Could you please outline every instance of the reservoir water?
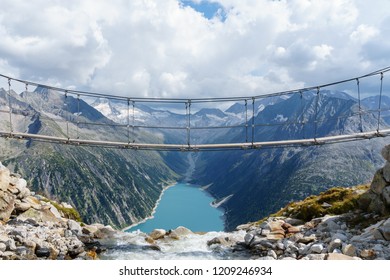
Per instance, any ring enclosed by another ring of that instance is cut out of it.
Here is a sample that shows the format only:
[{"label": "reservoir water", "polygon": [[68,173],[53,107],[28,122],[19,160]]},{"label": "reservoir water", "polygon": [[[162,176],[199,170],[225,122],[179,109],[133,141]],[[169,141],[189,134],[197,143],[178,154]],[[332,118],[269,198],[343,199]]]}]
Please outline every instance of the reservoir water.
[{"label": "reservoir water", "polygon": [[161,200],[157,207],[153,218],[149,219],[143,223],[131,228],[126,231],[130,232],[138,230],[147,233],[158,228],[167,230],[176,228],[179,226],[183,226],[195,232],[223,231],[224,227],[223,218],[223,211],[211,206],[213,199],[209,194],[198,186],[186,183],[179,183],[166,190],[162,196]]}]

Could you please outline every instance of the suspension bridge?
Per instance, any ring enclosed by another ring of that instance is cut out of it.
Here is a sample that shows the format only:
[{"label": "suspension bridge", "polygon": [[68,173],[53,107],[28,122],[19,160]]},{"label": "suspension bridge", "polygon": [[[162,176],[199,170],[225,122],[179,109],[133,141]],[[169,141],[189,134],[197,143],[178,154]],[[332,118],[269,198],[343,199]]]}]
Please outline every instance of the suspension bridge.
[{"label": "suspension bridge", "polygon": [[[390,70],[390,66],[364,75],[331,83],[298,89],[255,96],[216,98],[164,98],[126,97],[102,93],[60,88],[15,78],[0,74],[0,79],[3,79],[4,99],[0,109],[1,118],[4,125],[0,127],[0,137],[21,140],[31,140],[79,146],[94,146],[140,150],[197,151],[206,151],[232,149],[258,149],[270,147],[281,147],[319,145],[376,138],[390,136],[390,127],[382,119],[384,112],[390,112],[388,105],[384,106],[382,99],[387,92],[385,85],[385,76]],[[40,131],[33,134],[24,127],[16,124],[22,118],[32,118],[33,114],[31,108],[19,108],[20,95],[15,93],[20,87],[24,88],[23,101],[30,93],[29,88],[34,87],[46,90],[50,94],[57,94],[65,107],[58,106],[58,115],[45,116],[61,121],[63,125],[60,133],[54,135]],[[345,88],[354,99],[357,110],[347,115],[336,116],[333,118],[342,119],[354,118],[358,123],[356,131],[334,135],[318,135],[317,131],[319,124],[327,120],[319,118],[318,113],[321,108],[321,97],[324,91],[333,88]],[[288,119],[278,123],[257,123],[257,116],[263,112],[257,112],[256,103],[270,98],[282,97],[287,99],[294,95],[299,95],[302,102],[306,96],[312,96],[314,101],[310,119],[303,115],[308,113],[302,104],[302,113],[294,119]],[[224,124],[205,126],[198,126],[193,123],[194,107],[200,108],[211,103],[215,108],[224,103],[232,104],[237,103],[243,106],[242,121],[231,125]],[[153,125],[145,123],[137,123],[135,109],[138,104],[151,104],[161,106],[171,106],[182,107],[184,124],[172,126],[167,124]],[[102,98],[120,103],[126,107],[126,115],[123,123],[91,121],[83,116],[81,107],[85,104],[85,100],[97,99]],[[297,137],[293,139],[262,140],[257,137],[256,131],[260,126],[287,126],[296,125],[312,128],[311,137]],[[200,143],[195,142],[192,136],[195,132],[220,130],[239,129],[242,141],[238,142]],[[135,135],[142,130],[179,131],[185,136],[180,143],[150,142],[137,141]],[[119,139],[113,134],[111,139],[102,139],[93,134],[87,136],[81,133],[82,128],[88,126],[111,127],[118,127],[126,136]],[[367,94],[368,90],[363,90],[363,85],[377,89],[369,92],[379,98],[375,108],[367,108],[362,105],[362,96]],[[369,115],[376,119],[375,129],[364,130],[364,118]],[[75,105],[71,115],[63,113],[70,101]]]}]

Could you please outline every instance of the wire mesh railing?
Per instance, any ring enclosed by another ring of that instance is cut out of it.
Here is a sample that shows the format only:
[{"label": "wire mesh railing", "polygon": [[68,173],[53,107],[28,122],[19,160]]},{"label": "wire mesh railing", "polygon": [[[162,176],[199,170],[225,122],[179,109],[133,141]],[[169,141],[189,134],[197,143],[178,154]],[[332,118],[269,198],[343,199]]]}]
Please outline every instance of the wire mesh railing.
[{"label": "wire mesh railing", "polygon": [[[304,145],[314,145],[388,136],[390,132],[388,121],[390,120],[390,82],[386,80],[386,75],[390,70],[390,66],[362,76],[317,86],[256,96],[205,98],[162,98],[126,97],[100,93],[59,88],[19,79],[0,74],[0,116],[0,137],[26,139],[66,144],[99,146],[136,149],[195,151],[202,150],[235,149],[251,149],[265,147]],[[34,122],[38,119],[40,123],[39,129],[34,128]],[[20,88],[24,89],[18,94]]]}]

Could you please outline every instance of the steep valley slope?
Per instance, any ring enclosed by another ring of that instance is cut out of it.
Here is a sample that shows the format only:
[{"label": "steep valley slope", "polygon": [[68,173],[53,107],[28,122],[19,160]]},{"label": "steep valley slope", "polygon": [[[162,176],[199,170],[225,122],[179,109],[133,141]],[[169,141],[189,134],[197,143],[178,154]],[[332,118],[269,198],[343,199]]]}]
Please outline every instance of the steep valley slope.
[{"label": "steep valley slope", "polygon": [[[12,170],[19,173],[26,178],[30,178],[31,189],[52,199],[56,199],[70,203],[79,210],[83,220],[89,223],[99,222],[121,228],[143,219],[151,214],[153,208],[164,186],[171,184],[179,177],[174,170],[180,169],[180,165],[175,162],[172,166],[168,166],[164,157],[180,160],[176,155],[161,154],[151,151],[138,151],[122,149],[113,149],[98,147],[71,146],[44,142],[1,139],[1,161]],[[120,127],[109,125],[114,123],[82,100],[71,97],[67,97],[57,92],[38,87],[34,92],[24,92],[20,95],[11,91],[12,115],[12,125],[14,131],[60,136],[77,135],[85,139],[92,135],[96,139],[108,139],[113,136],[121,140],[128,138],[128,131]],[[2,111],[0,126],[3,131],[8,131],[9,125],[7,111],[7,92],[0,90],[0,104]],[[135,139],[142,141],[161,141],[154,136],[136,131]],[[104,127],[95,124],[106,124]]]}]

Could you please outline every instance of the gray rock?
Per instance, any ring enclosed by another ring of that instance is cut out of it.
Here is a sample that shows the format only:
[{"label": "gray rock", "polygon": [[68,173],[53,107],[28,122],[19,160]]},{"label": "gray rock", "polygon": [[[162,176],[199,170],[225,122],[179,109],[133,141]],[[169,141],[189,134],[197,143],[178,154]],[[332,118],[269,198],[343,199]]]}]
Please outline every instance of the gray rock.
[{"label": "gray rock", "polygon": [[326,256],[326,254],[310,254],[306,256],[308,259],[309,260],[324,260]]},{"label": "gray rock", "polygon": [[330,242],[327,248],[328,252],[330,253],[334,252],[335,249],[337,249],[341,248],[342,244],[342,241],[339,239],[334,239],[334,240]]},{"label": "gray rock", "polygon": [[383,157],[386,161],[390,162],[390,145],[386,145],[381,151],[381,153]]},{"label": "gray rock", "polygon": [[267,254],[269,256],[273,258],[273,259],[277,259],[278,258],[276,252],[273,250],[269,250]]},{"label": "gray rock", "polygon": [[29,254],[29,252],[28,248],[27,248],[23,246],[19,246],[21,247],[17,247],[17,249],[15,251],[16,254],[23,257]]},{"label": "gray rock", "polygon": [[6,250],[9,251],[15,251],[16,249],[15,241],[13,239],[9,239],[5,244],[6,246]]},{"label": "gray rock", "polygon": [[281,242],[277,242],[276,247],[278,250],[285,250],[285,245]]},{"label": "gray rock", "polygon": [[53,205],[50,206],[50,211],[56,218],[61,219],[62,217],[57,208]]},{"label": "gray rock", "polygon": [[384,170],[380,169],[375,174],[370,187],[371,191],[378,195],[381,195],[383,189],[386,187],[387,183],[383,177],[383,171]]},{"label": "gray rock", "polygon": [[49,258],[51,253],[49,248],[45,248],[46,247],[42,248],[37,248],[35,252],[35,254],[36,254],[38,258]]},{"label": "gray rock", "polygon": [[252,242],[253,241],[255,236],[253,234],[247,233],[244,238],[244,240],[245,244],[249,246]]},{"label": "gray rock", "polygon": [[348,256],[352,257],[356,256],[356,248],[355,246],[351,244],[346,244],[348,245],[343,246],[342,251],[343,254]]},{"label": "gray rock", "polygon": [[383,178],[384,178],[386,182],[390,183],[390,162],[386,162],[385,166],[383,168]]},{"label": "gray rock", "polygon": [[80,235],[82,234],[82,228],[79,223],[73,220],[71,220],[69,219],[67,223],[68,227],[68,229],[75,233],[75,234]]},{"label": "gray rock", "polygon": [[320,224],[318,228],[322,229],[324,231],[333,232],[339,230],[341,227],[334,221],[330,219]]},{"label": "gray rock", "polygon": [[0,221],[8,221],[14,209],[15,196],[7,192],[5,192],[0,190]]},{"label": "gray rock", "polygon": [[20,201],[16,201],[15,205],[15,209],[18,213],[27,211],[27,210],[31,208],[31,205],[28,203]]},{"label": "gray rock", "polygon": [[10,171],[4,166],[3,166],[0,161],[0,191],[6,191],[8,189],[10,181]]},{"label": "gray rock", "polygon": [[324,248],[323,244],[313,244],[310,249],[309,252],[311,254],[320,254]]},{"label": "gray rock", "polygon": [[0,241],[1,243],[5,243],[10,239],[7,235],[3,234],[0,234]]},{"label": "gray rock", "polygon": [[342,242],[346,242],[348,239],[348,238],[345,234],[341,233],[336,233],[332,235],[332,240],[334,240],[338,239],[342,241]]},{"label": "gray rock", "polygon": [[382,195],[384,203],[388,206],[390,206],[390,186],[388,186],[384,188],[382,192]]},{"label": "gray rock", "polygon": [[82,232],[85,234],[89,234],[94,235],[94,232],[95,234],[98,230],[99,229],[95,226],[91,225],[85,225],[84,227],[83,225]]},{"label": "gray rock", "polygon": [[19,199],[22,199],[31,195],[30,191],[27,187],[27,183],[25,179],[21,178],[19,178],[16,183],[15,186],[19,193],[17,196]]},{"label": "gray rock", "polygon": [[303,225],[304,223],[305,222],[299,219],[292,218],[288,218],[284,221],[286,221],[286,223],[291,224],[289,225],[296,226]]},{"label": "gray rock", "polygon": [[[115,236],[116,232],[111,226],[104,226],[97,229],[99,230],[94,233],[94,237],[100,239],[107,238],[111,238]],[[94,225],[95,227],[95,224]]]},{"label": "gray rock", "polygon": [[7,247],[4,243],[0,243],[0,252],[5,252]]}]

